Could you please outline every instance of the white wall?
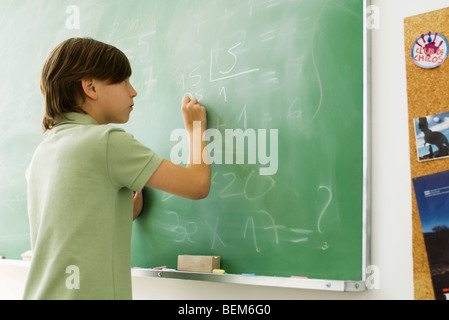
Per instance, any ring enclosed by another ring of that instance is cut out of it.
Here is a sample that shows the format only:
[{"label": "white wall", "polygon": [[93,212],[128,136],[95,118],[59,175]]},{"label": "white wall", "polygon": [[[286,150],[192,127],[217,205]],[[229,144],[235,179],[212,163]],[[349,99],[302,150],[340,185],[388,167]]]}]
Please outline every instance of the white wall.
[{"label": "white wall", "polygon": [[[360,293],[340,293],[213,283],[165,279],[133,277],[134,299],[410,299],[414,299],[412,247],[411,201],[411,185],[409,159],[408,125],[403,36],[403,21],[405,17],[443,8],[449,6],[449,1],[437,0],[373,0],[373,4],[380,8],[380,29],[372,31],[373,41],[373,72],[372,139],[372,264],[380,269],[380,288]],[[28,267],[6,266],[0,262],[0,299],[20,299]]]}]

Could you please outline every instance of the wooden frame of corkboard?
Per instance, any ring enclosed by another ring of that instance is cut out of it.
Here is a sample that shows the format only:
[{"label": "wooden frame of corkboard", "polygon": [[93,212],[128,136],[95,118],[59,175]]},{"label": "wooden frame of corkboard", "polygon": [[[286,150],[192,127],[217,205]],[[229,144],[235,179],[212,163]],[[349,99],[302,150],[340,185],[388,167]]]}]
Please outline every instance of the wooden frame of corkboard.
[{"label": "wooden frame of corkboard", "polygon": [[[449,111],[449,60],[445,61],[442,65],[434,69],[426,69],[418,67],[412,59],[411,53],[412,47],[417,38],[430,32],[436,32],[448,38],[449,34],[449,8],[405,18],[404,23],[405,56],[407,79],[408,110],[411,174],[412,178],[414,178],[449,170],[449,158],[424,162],[419,162],[416,147],[415,131],[412,119]],[[413,189],[412,200],[413,249],[415,300],[431,300],[435,298],[421,225],[416,198]]]}]

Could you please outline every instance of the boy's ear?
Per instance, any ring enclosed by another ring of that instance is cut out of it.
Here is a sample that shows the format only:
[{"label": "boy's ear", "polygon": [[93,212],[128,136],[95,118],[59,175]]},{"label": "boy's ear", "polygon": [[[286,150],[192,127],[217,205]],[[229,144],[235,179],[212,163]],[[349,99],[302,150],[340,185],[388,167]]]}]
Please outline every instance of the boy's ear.
[{"label": "boy's ear", "polygon": [[87,97],[88,97],[93,100],[96,100],[98,96],[97,93],[97,91],[95,87],[95,83],[94,79],[83,79],[81,82],[81,83],[83,90]]}]

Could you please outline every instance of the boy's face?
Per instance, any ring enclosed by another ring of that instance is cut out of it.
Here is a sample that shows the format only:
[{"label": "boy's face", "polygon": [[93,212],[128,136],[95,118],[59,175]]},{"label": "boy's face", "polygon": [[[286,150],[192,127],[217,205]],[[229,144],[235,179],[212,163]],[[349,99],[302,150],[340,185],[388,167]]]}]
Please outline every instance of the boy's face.
[{"label": "boy's face", "polygon": [[130,114],[133,109],[134,104],[133,99],[138,94],[132,86],[128,77],[128,79],[116,84],[110,84],[106,81],[96,81],[96,88],[98,96],[96,109],[97,121],[99,124],[118,123],[125,123],[129,120]]}]

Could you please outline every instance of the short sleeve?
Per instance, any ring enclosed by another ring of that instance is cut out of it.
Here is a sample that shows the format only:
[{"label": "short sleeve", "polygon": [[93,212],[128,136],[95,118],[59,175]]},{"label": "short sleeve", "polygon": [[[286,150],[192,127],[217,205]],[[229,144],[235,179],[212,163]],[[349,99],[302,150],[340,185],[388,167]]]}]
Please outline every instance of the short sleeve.
[{"label": "short sleeve", "polygon": [[120,129],[116,129],[109,132],[107,151],[107,159],[108,171],[111,182],[118,188],[126,187],[134,191],[140,191],[153,174],[158,168],[164,159],[158,155],[135,139],[133,136]]}]

